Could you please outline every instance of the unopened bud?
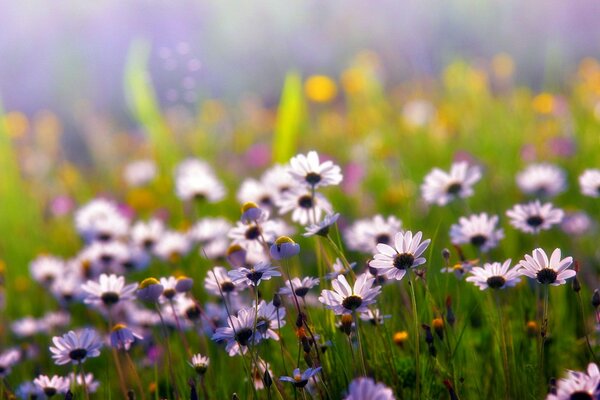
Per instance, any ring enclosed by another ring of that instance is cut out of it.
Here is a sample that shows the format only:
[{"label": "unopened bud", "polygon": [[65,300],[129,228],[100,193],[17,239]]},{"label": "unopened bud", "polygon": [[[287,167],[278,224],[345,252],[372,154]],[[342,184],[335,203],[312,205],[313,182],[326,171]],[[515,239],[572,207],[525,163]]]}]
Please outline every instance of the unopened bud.
[{"label": "unopened bud", "polygon": [[343,314],[341,318],[341,329],[346,335],[350,335],[352,330],[353,319],[352,315],[348,314]]},{"label": "unopened bud", "polygon": [[600,293],[598,289],[595,289],[592,298],[592,304],[594,308],[598,308],[600,305]]}]

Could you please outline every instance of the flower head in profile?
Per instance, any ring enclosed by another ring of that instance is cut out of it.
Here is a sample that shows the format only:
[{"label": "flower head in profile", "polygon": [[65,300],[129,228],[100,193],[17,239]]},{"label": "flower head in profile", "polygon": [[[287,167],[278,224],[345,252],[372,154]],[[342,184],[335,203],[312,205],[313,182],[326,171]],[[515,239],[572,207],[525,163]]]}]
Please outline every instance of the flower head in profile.
[{"label": "flower head in profile", "polygon": [[0,354],[0,378],[4,378],[10,374],[12,367],[16,365],[21,359],[21,355],[20,351],[15,348],[10,348],[1,353]]},{"label": "flower head in profile", "polygon": [[136,340],[142,340],[143,336],[135,332],[124,324],[116,324],[112,329],[110,335],[110,340],[112,348],[121,349],[128,351],[130,348],[132,343]]},{"label": "flower head in profile", "polygon": [[252,286],[258,286],[262,280],[268,280],[275,276],[282,276],[276,266],[271,265],[269,262],[259,262],[251,267],[241,267],[228,272],[229,276],[235,284],[246,284]]},{"label": "flower head in profile", "polygon": [[44,375],[40,375],[32,381],[43,393],[46,397],[50,398],[57,394],[64,394],[69,390],[70,382],[68,378],[63,377],[55,375],[51,377]]},{"label": "flower head in profile", "polygon": [[554,208],[551,203],[546,203],[542,205],[538,199],[534,201],[526,204],[517,204],[512,209],[507,211],[506,215],[510,218],[510,222],[512,226],[526,233],[536,234],[543,230],[548,230],[554,225],[559,223],[563,220],[564,212],[560,209]]},{"label": "flower head in profile", "polygon": [[48,347],[52,353],[52,357],[57,365],[62,365],[71,362],[75,364],[83,363],[88,358],[100,356],[100,349],[102,346],[102,342],[95,330],[87,328],[79,331],[71,331],[61,336],[55,336],[52,340],[54,346]]},{"label": "flower head in profile", "polygon": [[438,168],[434,168],[425,178],[425,180],[421,187],[423,199],[430,204],[436,204],[442,206],[457,198],[463,198],[470,197],[473,193],[473,186],[481,177],[481,169],[477,166],[469,166],[468,163],[464,162],[457,162],[452,164],[450,172],[446,172]]},{"label": "flower head in profile", "polygon": [[209,357],[201,355],[199,352],[198,354],[196,354],[191,357],[191,361],[189,363],[194,369],[198,375],[204,375],[206,372],[208,368],[210,361]]},{"label": "flower head in profile", "polygon": [[587,196],[596,198],[600,196],[600,169],[586,169],[579,177],[579,182],[581,193]]},{"label": "flower head in profile", "polygon": [[508,259],[502,264],[498,262],[486,263],[481,267],[475,267],[470,271],[471,276],[467,277],[466,281],[473,283],[482,290],[489,288],[494,289],[502,289],[508,287],[512,287],[519,283],[521,274],[519,266],[510,269],[511,259]]},{"label": "flower head in profile", "polygon": [[498,216],[488,216],[485,212],[478,215],[472,215],[467,218],[461,217],[458,224],[452,224],[450,231],[450,236],[453,244],[461,244],[470,243],[482,252],[486,252],[495,247],[504,236],[503,230],[497,228],[498,220]]},{"label": "flower head in profile", "polygon": [[374,279],[367,273],[359,275],[352,288],[349,284],[344,276],[340,275],[332,281],[333,290],[323,290],[319,299],[326,307],[333,310],[336,315],[347,314],[355,312],[361,313],[366,311],[370,305],[375,303],[375,299],[381,291],[381,287],[377,286],[373,287]]},{"label": "flower head in profile", "polygon": [[274,260],[278,260],[287,259],[299,254],[300,250],[300,245],[295,242],[289,237],[285,236],[281,236],[277,238],[270,248],[270,255]]},{"label": "flower head in profile", "polygon": [[318,153],[315,151],[311,151],[306,155],[300,154],[294,157],[290,161],[290,167],[288,170],[289,174],[300,184],[310,187],[315,188],[324,186],[337,185],[341,182],[343,178],[340,167],[336,165],[331,161],[320,162]]},{"label": "flower head in profile", "polygon": [[309,380],[314,376],[320,372],[321,367],[316,368],[309,368],[302,372],[298,367],[293,371],[292,376],[284,376],[280,377],[280,381],[290,382],[297,388],[303,388],[307,385]]},{"label": "flower head in profile", "polygon": [[393,216],[389,216],[385,217],[381,215],[376,215],[372,218],[362,219],[355,222],[345,231],[345,239],[349,249],[359,251],[366,253],[375,253],[377,244],[381,243],[389,245],[393,240],[396,234],[401,231],[402,221]]},{"label": "flower head in profile", "polygon": [[566,179],[565,172],[560,168],[554,165],[546,163],[529,165],[526,169],[517,174],[516,180],[519,187],[524,194],[530,194],[545,197],[552,197],[566,190]]},{"label": "flower head in profile", "polygon": [[540,248],[536,248],[531,255],[525,254],[525,259],[520,261],[519,264],[522,267],[520,271],[524,275],[537,280],[541,284],[557,286],[566,283],[566,279],[572,278],[576,275],[576,271],[572,269],[568,269],[573,261],[573,257],[567,257],[561,260],[561,250],[556,248],[549,259],[544,250]]},{"label": "flower head in profile", "polygon": [[124,276],[109,275],[101,274],[98,282],[91,280],[82,285],[82,289],[86,295],[84,302],[87,304],[91,304],[96,306],[109,308],[116,305],[121,302],[135,299],[135,293],[138,286],[137,283],[126,285]]},{"label": "flower head in profile", "polygon": [[293,296],[294,293],[297,296],[302,298],[306,296],[311,288],[316,287],[319,283],[319,278],[305,277],[301,279],[296,277],[290,280],[286,280],[285,287],[281,288],[278,292],[282,295]]},{"label": "flower head in profile", "polygon": [[70,383],[77,387],[85,387],[89,393],[95,393],[98,389],[100,385],[99,381],[95,380],[93,373],[88,373],[84,376],[80,373],[74,374],[72,371],[69,375],[69,379]]},{"label": "flower head in profile", "polygon": [[279,340],[279,336],[276,330],[285,325],[286,321],[285,319],[286,311],[284,307],[277,307],[271,302],[268,303],[262,299],[258,305],[257,324],[257,330],[260,334],[262,339],[266,339],[270,338],[277,341]]},{"label": "flower head in profile", "polygon": [[344,400],[395,400],[393,390],[381,383],[376,383],[372,378],[364,377],[359,377],[351,382],[348,389],[348,393]]},{"label": "flower head in profile", "polygon": [[394,247],[381,243],[376,246],[379,253],[374,255],[374,259],[370,261],[369,266],[378,270],[378,273],[383,274],[389,279],[401,280],[410,268],[416,267],[425,263],[426,259],[422,255],[431,241],[430,239],[421,242],[422,236],[422,232],[418,232],[413,236],[411,231],[397,233],[394,239]]},{"label": "flower head in profile", "polygon": [[336,223],[340,215],[339,213],[330,214],[326,215],[322,221],[315,223],[310,225],[305,228],[306,232],[302,236],[307,237],[317,235],[326,237],[329,233],[330,227]]},{"label": "flower head in profile", "polygon": [[546,398],[546,400],[583,400],[587,399],[594,400],[600,399],[600,370],[596,364],[590,362],[586,372],[574,371],[569,370],[566,377],[558,380],[551,393]]}]

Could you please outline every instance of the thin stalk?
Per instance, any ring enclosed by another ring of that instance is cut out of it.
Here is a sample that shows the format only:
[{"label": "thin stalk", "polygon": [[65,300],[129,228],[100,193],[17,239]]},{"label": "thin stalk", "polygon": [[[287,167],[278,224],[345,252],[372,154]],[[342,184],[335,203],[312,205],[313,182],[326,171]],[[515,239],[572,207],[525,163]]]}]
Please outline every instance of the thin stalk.
[{"label": "thin stalk", "polygon": [[506,398],[509,399],[511,394],[511,379],[509,367],[507,348],[505,332],[503,313],[499,295],[496,289],[491,289],[494,290],[494,294],[497,312],[498,324],[501,341],[501,348],[503,360],[504,373],[505,377],[506,393]]},{"label": "thin stalk", "polygon": [[179,398],[175,376],[173,368],[172,356],[170,347],[168,337],[167,327],[164,321],[158,302],[156,302],[155,307],[159,316],[161,323],[165,344],[167,352],[168,362],[169,371],[171,380],[173,385],[173,389],[175,398],[177,399]]},{"label": "thin stalk", "polygon": [[585,318],[583,303],[581,296],[579,292],[577,292],[578,303],[582,322],[585,338],[588,350],[590,354],[594,360],[595,363],[598,363],[598,360],[592,347],[590,342],[589,337],[587,330],[587,326]]},{"label": "thin stalk", "polygon": [[134,363],[130,355],[127,351],[125,351],[125,355],[131,370],[134,376],[135,381],[141,396],[142,400],[145,400],[145,395],[141,381],[141,380]]},{"label": "thin stalk", "polygon": [[363,350],[362,340],[360,332],[359,317],[358,319],[357,314],[355,310],[353,313],[353,317],[355,324],[358,342],[360,356],[363,376],[367,376],[367,372],[365,359],[364,348]]},{"label": "thin stalk", "polygon": [[414,287],[414,281],[412,275],[409,270],[409,284],[414,322],[415,351],[415,356],[416,396],[417,399],[420,399],[420,354],[419,347],[420,343],[419,332],[419,323],[415,292]]}]

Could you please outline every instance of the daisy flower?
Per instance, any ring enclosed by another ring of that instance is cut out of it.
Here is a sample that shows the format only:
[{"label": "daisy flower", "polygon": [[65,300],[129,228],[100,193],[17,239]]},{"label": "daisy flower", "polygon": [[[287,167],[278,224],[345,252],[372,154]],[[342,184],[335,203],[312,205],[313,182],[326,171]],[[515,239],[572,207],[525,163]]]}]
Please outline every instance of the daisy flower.
[{"label": "daisy flower", "polygon": [[572,371],[567,371],[567,377],[561,379],[556,382],[556,386],[553,391],[546,398],[546,400],[572,400],[577,399],[586,400],[584,399],[596,400],[600,398],[600,371],[595,363],[590,363],[586,372]]},{"label": "daisy flower", "polygon": [[556,286],[566,283],[566,279],[572,278],[576,275],[576,271],[568,268],[573,263],[573,257],[567,257],[561,260],[561,250],[558,248],[555,249],[549,259],[543,249],[538,248],[533,251],[532,255],[525,255],[525,260],[521,260],[518,264],[522,267],[520,272],[524,275],[537,280],[541,284],[548,284]]},{"label": "daisy flower", "polygon": [[273,302],[267,303],[263,300],[261,300],[258,306],[257,323],[257,330],[260,334],[262,338],[270,338],[276,341],[279,341],[279,335],[275,331],[286,324],[285,315],[286,315],[286,311],[285,307],[276,307]]},{"label": "daisy flower", "polygon": [[55,375],[51,377],[44,375],[40,375],[32,381],[43,392],[46,397],[50,398],[57,394],[64,394],[69,390],[70,382],[68,378],[63,377]]},{"label": "daisy flower", "polygon": [[58,276],[62,276],[66,267],[65,266],[65,261],[57,257],[47,255],[43,255],[38,257],[30,263],[29,268],[31,274],[34,280],[41,284],[45,285],[52,284]]},{"label": "daisy flower", "polygon": [[135,298],[135,292],[138,286],[137,283],[125,285],[125,278],[122,276],[101,274],[99,278],[98,282],[91,280],[81,286],[83,291],[87,296],[84,300],[85,303],[101,307],[103,306],[109,308],[120,302],[132,300]]},{"label": "daisy flower", "polygon": [[125,181],[129,186],[134,187],[144,186],[152,181],[157,176],[157,167],[154,161],[149,159],[139,160],[129,162],[125,167],[123,173],[123,177]]},{"label": "daisy flower", "polygon": [[451,242],[456,245],[461,244],[470,243],[482,252],[486,252],[497,246],[499,241],[504,237],[503,229],[497,229],[498,220],[498,216],[488,216],[485,212],[478,215],[472,215],[467,218],[461,217],[458,224],[452,224],[450,231]]},{"label": "daisy flower", "polygon": [[526,204],[517,204],[505,214],[510,218],[510,222],[512,226],[526,233],[538,234],[541,230],[546,230],[551,229],[552,225],[560,223],[563,219],[564,213],[561,209],[556,208],[550,203],[541,204],[539,200],[534,201]]},{"label": "daisy flower", "polygon": [[286,280],[285,287],[281,288],[278,292],[282,295],[292,296],[294,292],[295,295],[302,298],[306,296],[309,290],[319,284],[319,278],[305,277],[301,279],[299,278],[294,278],[290,280]]},{"label": "daisy flower", "polygon": [[247,350],[247,346],[251,343],[257,344],[261,338],[260,333],[254,331],[254,326],[256,315],[256,310],[253,307],[243,308],[238,311],[237,316],[232,315],[227,319],[229,327],[223,327],[217,328],[212,338],[213,341],[226,341],[226,350],[231,357],[237,354],[244,354]]},{"label": "daisy flower", "polygon": [[594,227],[594,223],[590,217],[587,213],[580,211],[582,212],[574,212],[566,214],[561,224],[561,229],[566,233],[570,235],[577,236],[583,235],[589,231]]},{"label": "daisy flower", "polygon": [[148,251],[152,250],[154,246],[160,239],[165,231],[164,223],[160,220],[155,218],[148,221],[139,221],[134,224],[131,229],[131,240],[138,246]]},{"label": "daisy flower", "polygon": [[290,382],[297,388],[304,388],[312,377],[319,373],[322,367],[316,368],[308,368],[302,373],[298,367],[293,371],[292,376],[284,376],[280,377],[280,381]]},{"label": "daisy flower", "polygon": [[463,198],[470,197],[473,193],[473,186],[481,177],[481,169],[477,166],[469,166],[466,161],[453,163],[449,173],[435,167],[426,177],[421,187],[423,199],[429,204],[436,204],[442,206],[457,198]]},{"label": "daisy flower", "polygon": [[336,165],[331,161],[326,161],[320,164],[319,156],[316,151],[311,151],[306,155],[300,154],[294,157],[290,161],[289,173],[299,184],[314,188],[333,185],[337,185],[341,182],[343,178],[340,167]]},{"label": "daisy flower", "polygon": [[116,324],[112,329],[110,335],[110,340],[112,348],[121,349],[128,351],[130,348],[132,343],[136,340],[143,340],[143,336],[135,332],[124,324]]},{"label": "daisy flower", "polygon": [[372,378],[364,377],[359,377],[351,382],[348,389],[348,393],[344,400],[395,400],[393,390],[381,383],[376,383]]},{"label": "daisy flower", "polygon": [[421,256],[428,246],[431,241],[429,238],[421,243],[422,232],[418,232],[413,236],[411,231],[397,233],[394,239],[394,247],[381,243],[376,246],[379,253],[374,255],[374,259],[369,262],[369,266],[379,270],[378,272],[385,275],[389,279],[401,280],[405,275],[409,268],[413,268],[425,263],[426,259]]},{"label": "daisy flower", "polygon": [[252,178],[248,178],[243,181],[237,193],[237,198],[241,205],[247,202],[256,202],[260,207],[268,210],[274,206],[277,195],[276,190],[272,185],[267,185],[262,182]]},{"label": "daisy flower", "polygon": [[206,163],[197,159],[188,159],[178,165],[175,172],[175,184],[176,194],[178,198],[184,201],[195,200],[205,200],[211,203],[221,200],[225,195],[225,188],[216,177],[211,167]]},{"label": "daisy flower", "polygon": [[600,169],[586,169],[579,177],[579,182],[581,193],[587,196],[596,198],[600,196]]},{"label": "daisy flower", "polygon": [[340,215],[338,212],[333,214],[329,214],[325,216],[323,220],[315,224],[311,224],[305,228],[306,232],[302,235],[305,237],[308,237],[316,235],[323,236],[327,236],[329,232],[331,226],[336,223]]},{"label": "daisy flower", "polygon": [[545,163],[533,164],[529,166],[524,170],[517,174],[516,179],[517,184],[523,193],[536,195],[546,197],[552,197],[566,190],[566,179],[565,172],[560,168],[554,165]]},{"label": "daisy flower", "polygon": [[162,236],[158,242],[154,246],[153,250],[155,255],[165,261],[172,262],[177,262],[190,251],[191,245],[187,235],[176,231],[167,231]]},{"label": "daisy flower", "polygon": [[300,245],[295,242],[289,237],[285,236],[281,236],[275,240],[275,241],[270,247],[269,253],[272,259],[277,260],[289,259],[299,254],[300,250]]},{"label": "daisy flower", "polygon": [[12,367],[16,365],[21,359],[21,355],[20,351],[14,348],[12,348],[0,353],[0,378],[4,378],[10,374]]},{"label": "daisy flower", "polygon": [[330,214],[333,212],[331,204],[324,196],[319,193],[312,194],[310,190],[305,188],[297,187],[282,194],[278,202],[279,214],[285,214],[291,212],[291,220],[302,225],[313,224],[319,221],[323,212]]},{"label": "daisy flower", "polygon": [[199,353],[192,356],[190,361],[189,364],[194,368],[195,372],[199,375],[204,375],[206,372],[210,363],[210,361],[209,357],[201,355],[200,353]]},{"label": "daisy flower", "polygon": [[385,217],[381,215],[375,215],[373,218],[363,219],[357,221],[350,226],[345,232],[345,239],[349,249],[366,253],[375,253],[376,247],[378,243],[390,244],[396,234],[401,231],[402,221],[393,216],[389,216]]},{"label": "daisy flower", "polygon": [[278,164],[273,166],[269,169],[265,171],[261,177],[261,182],[267,187],[273,188],[274,202],[276,204],[281,195],[291,189],[296,184],[290,180],[290,175],[288,172],[289,168]]},{"label": "daisy flower", "polygon": [[200,245],[200,254],[210,259],[220,258],[224,256],[229,245],[229,241],[227,236],[232,226],[230,222],[223,218],[204,218],[195,223],[188,233],[189,238],[194,242]]},{"label": "daisy flower", "polygon": [[75,375],[72,371],[69,375],[69,381],[75,385],[76,387],[80,387],[85,386],[85,387],[89,393],[95,393],[98,389],[100,385],[100,382],[94,379],[94,375],[92,373],[88,373],[83,376],[83,374],[79,373]]},{"label": "daisy flower", "polygon": [[249,252],[260,252],[264,251],[263,240],[268,244],[274,242],[279,235],[278,233],[279,227],[274,221],[268,219],[268,214],[266,214],[258,221],[254,221],[247,224],[238,221],[235,227],[231,228],[228,233],[228,237],[233,240],[233,244],[238,244],[242,246]]},{"label": "daisy flower", "polygon": [[[331,267],[332,267],[333,271],[328,273],[326,276],[326,279],[334,279],[341,274],[345,274],[348,270],[344,265],[344,264],[340,258],[336,258],[334,262]],[[356,267],[356,262],[354,262],[349,265],[350,269],[354,269],[355,265]]]},{"label": "daisy flower", "polygon": [[108,241],[127,235],[129,227],[129,221],[120,213],[116,204],[110,201],[103,199],[94,199],[78,209],[75,213],[75,221],[76,229],[86,242],[90,242],[95,240]]},{"label": "daisy flower", "polygon": [[75,364],[83,363],[89,357],[96,357],[100,355],[100,349],[102,346],[102,341],[94,329],[84,329],[80,331],[71,331],[61,336],[57,336],[53,337],[52,341],[54,345],[49,347],[52,357],[57,365],[62,365],[71,362]]},{"label": "daisy flower", "polygon": [[375,303],[375,299],[381,291],[381,287],[377,286],[373,287],[375,279],[366,274],[361,274],[357,279],[352,288],[343,275],[339,275],[336,279],[332,280],[332,285],[334,290],[323,290],[319,299],[326,307],[333,310],[336,315],[347,314],[357,311],[359,313],[367,311],[368,306]]},{"label": "daisy flower", "polygon": [[360,319],[364,321],[367,321],[374,325],[379,326],[383,324],[385,319],[387,319],[391,318],[391,315],[385,315],[381,314],[381,311],[377,308],[373,308],[375,309],[368,309],[367,311],[360,314]]},{"label": "daisy flower", "polygon": [[471,282],[480,288],[480,290],[484,290],[488,288],[495,289],[501,289],[515,286],[520,280],[521,275],[519,266],[510,269],[511,259],[508,259],[502,264],[498,262],[486,263],[481,267],[475,267],[470,271],[471,276],[467,277],[466,281]]},{"label": "daisy flower", "polygon": [[215,266],[213,269],[208,271],[204,281],[204,286],[208,293],[218,296],[229,293],[234,294],[243,288],[238,285],[236,285],[228,275],[228,270],[221,266]]},{"label": "daisy flower", "polygon": [[232,270],[227,273],[235,284],[246,284],[252,286],[258,286],[262,280],[270,280],[272,277],[281,275],[276,266],[271,265],[269,262],[260,262],[249,268],[243,267]]}]

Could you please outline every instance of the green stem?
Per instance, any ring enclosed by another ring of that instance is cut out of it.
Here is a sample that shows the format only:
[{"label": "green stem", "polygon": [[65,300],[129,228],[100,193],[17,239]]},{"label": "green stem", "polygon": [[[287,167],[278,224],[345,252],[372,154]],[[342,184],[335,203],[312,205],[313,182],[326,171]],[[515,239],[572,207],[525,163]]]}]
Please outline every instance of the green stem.
[{"label": "green stem", "polygon": [[408,270],[409,278],[409,284],[414,322],[415,351],[415,365],[416,387],[416,398],[420,400],[420,352],[419,347],[420,343],[419,332],[419,323],[415,292],[414,287],[414,281],[412,275]]}]

